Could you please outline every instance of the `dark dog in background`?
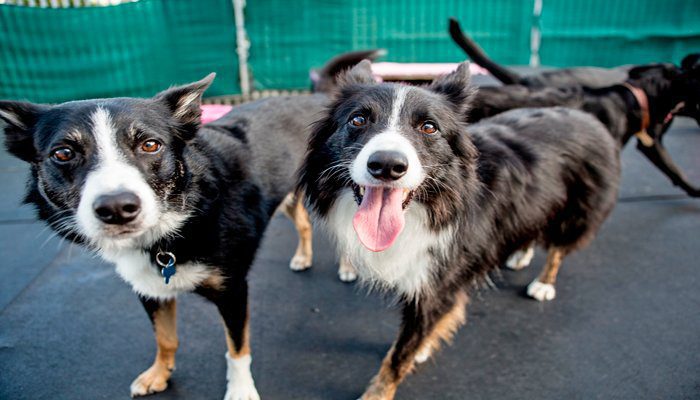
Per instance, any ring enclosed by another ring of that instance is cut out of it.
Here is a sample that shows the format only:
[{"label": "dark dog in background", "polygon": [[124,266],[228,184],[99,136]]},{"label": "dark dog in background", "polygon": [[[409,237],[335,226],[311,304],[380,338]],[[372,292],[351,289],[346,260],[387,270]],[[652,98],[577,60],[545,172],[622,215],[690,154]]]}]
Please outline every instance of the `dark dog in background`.
[{"label": "dark dog in background", "polygon": [[[464,320],[469,285],[503,262],[514,251],[535,240],[548,248],[549,256],[542,276],[554,277],[564,256],[588,242],[615,204],[619,177],[619,145],[602,124],[589,114],[565,108],[515,110],[467,127],[463,119],[472,98],[467,64],[425,88],[374,82],[368,62],[362,62],[340,79],[340,89],[328,112],[316,125],[310,139],[309,150],[300,171],[299,188],[335,238],[341,252],[349,257],[364,282],[396,292],[403,307],[401,332],[364,394],[363,400],[393,399],[398,385],[417,363],[426,360],[442,340],[448,340]],[[546,291],[554,288],[545,280],[539,290]]]},{"label": "dark dog in background", "polygon": [[[116,265],[116,271],[138,295],[153,324],[158,351],[153,364],[130,384],[132,397],[166,390],[174,366],[178,341],[176,329],[176,296],[183,292],[196,292],[216,305],[224,321],[227,346],[227,400],[259,400],[251,373],[246,277],[269,220],[279,206],[293,220],[301,238],[290,267],[302,270],[311,265],[311,224],[299,197],[293,194],[296,172],[306,148],[306,139],[311,124],[329,101],[326,93],[266,98],[237,107],[220,119],[200,128],[201,96],[213,79],[213,74],[201,81],[164,91],[151,99],[122,98],[75,101],[52,106],[12,101],[0,101],[0,119],[4,121],[5,143],[10,153],[30,164],[31,172],[25,202],[35,206],[39,217],[64,238],[83,244]],[[320,71],[319,78],[328,88],[336,80],[331,71],[343,70],[369,55],[363,54],[337,57]]]},{"label": "dark dog in background", "polygon": [[700,105],[700,67],[698,63],[699,54],[691,54],[684,59],[681,68],[668,64],[653,64],[609,69],[588,67],[560,69],[523,77],[495,63],[470,39],[462,32],[457,21],[451,18],[449,30],[453,40],[476,62],[486,68],[506,85],[480,88],[468,117],[470,121],[476,121],[514,108],[563,106],[580,109],[592,113],[604,124],[623,147],[635,134],[639,138],[637,148],[677,186],[693,197],[700,197],[700,187],[693,185],[675,163],[662,143],[663,137],[675,116],[683,113],[697,119]]},{"label": "dark dog in background", "polygon": [[[522,75],[497,63],[490,58],[476,42],[463,32],[457,19],[449,18],[449,32],[452,39],[470,58],[474,62],[487,70],[504,85],[520,85],[532,88],[561,87],[568,87],[572,85],[577,85],[592,88],[603,88],[624,82],[628,77],[629,71],[636,65],[626,65],[613,68],[589,67],[560,68],[527,75]],[[681,63],[681,69],[688,70],[698,66],[700,53],[693,53],[685,57]]]},{"label": "dark dog in background", "polygon": [[[479,45],[463,32],[458,22],[450,17],[449,24],[449,33],[454,42],[477,64],[485,68],[504,85],[519,85],[525,88],[518,88],[514,94],[522,93],[523,89],[540,89],[544,91],[535,91],[530,95],[543,96],[548,92],[544,89],[549,89],[554,101],[550,106],[565,105],[568,100],[564,99],[561,103],[556,103],[556,98],[562,95],[556,89],[564,89],[564,98],[567,91],[584,87],[594,89],[601,89],[626,82],[630,77],[629,72],[636,67],[642,67],[654,65],[626,65],[613,68],[585,67],[563,68],[545,71],[529,75],[522,75],[495,62],[481,49]],[[683,58],[678,72],[697,75],[700,68],[700,53],[692,53]],[[700,100],[685,105],[674,112],[675,115],[693,118],[700,126]],[[697,83],[694,89],[697,93]]]}]

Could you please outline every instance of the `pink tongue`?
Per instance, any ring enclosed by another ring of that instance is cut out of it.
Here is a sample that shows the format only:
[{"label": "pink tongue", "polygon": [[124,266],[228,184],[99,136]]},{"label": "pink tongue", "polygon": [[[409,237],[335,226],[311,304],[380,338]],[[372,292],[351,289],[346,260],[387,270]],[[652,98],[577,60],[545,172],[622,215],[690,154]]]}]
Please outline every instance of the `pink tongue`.
[{"label": "pink tongue", "polygon": [[376,252],[384,251],[392,245],[404,227],[405,222],[402,208],[403,196],[403,189],[396,189],[376,187],[366,187],[362,202],[353,219],[353,226],[362,244],[370,250]]}]

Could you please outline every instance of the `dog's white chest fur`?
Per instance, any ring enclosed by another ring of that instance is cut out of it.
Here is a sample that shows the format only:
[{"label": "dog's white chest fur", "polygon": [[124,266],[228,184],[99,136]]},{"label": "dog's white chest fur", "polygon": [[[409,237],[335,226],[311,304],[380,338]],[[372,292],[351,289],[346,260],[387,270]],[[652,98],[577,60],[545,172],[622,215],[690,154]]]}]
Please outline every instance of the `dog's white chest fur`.
[{"label": "dog's white chest fur", "polygon": [[365,281],[392,289],[410,298],[417,298],[423,292],[431,288],[432,275],[435,267],[435,252],[445,251],[450,243],[452,229],[447,228],[437,233],[430,230],[427,226],[427,213],[424,206],[416,203],[410,205],[406,212],[406,221],[404,229],[391,247],[381,252],[372,252],[363,246],[355,233],[352,222],[354,215],[358,208],[352,193],[348,188],[337,200],[327,216],[327,224],[338,243],[339,250],[345,254],[356,268],[360,277]]},{"label": "dog's white chest fur", "polygon": [[134,291],[143,296],[161,300],[174,298],[178,293],[192,291],[205,280],[210,277],[212,269],[203,264],[193,263],[177,264],[176,274],[171,277],[169,283],[165,284],[164,279],[160,272],[160,269],[151,263],[149,255],[141,250],[122,250],[114,252],[103,253],[101,257],[116,264],[116,271],[125,281],[131,285]]}]

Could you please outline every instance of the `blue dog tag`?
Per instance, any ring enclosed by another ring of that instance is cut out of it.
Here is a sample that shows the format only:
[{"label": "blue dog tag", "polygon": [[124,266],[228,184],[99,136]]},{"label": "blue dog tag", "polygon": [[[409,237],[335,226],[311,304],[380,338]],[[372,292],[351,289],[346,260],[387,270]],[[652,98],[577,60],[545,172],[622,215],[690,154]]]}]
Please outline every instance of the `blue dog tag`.
[{"label": "blue dog tag", "polygon": [[174,262],[174,261],[171,260],[165,267],[161,268],[161,273],[164,278],[164,280],[165,284],[169,284],[170,279],[176,272],[176,268]]},{"label": "blue dog tag", "polygon": [[164,282],[166,285],[169,284],[170,278],[175,275],[176,271],[175,262],[176,264],[176,259],[173,253],[167,252],[163,252],[159,251],[156,256],[156,261],[161,267],[161,274],[164,278]]}]

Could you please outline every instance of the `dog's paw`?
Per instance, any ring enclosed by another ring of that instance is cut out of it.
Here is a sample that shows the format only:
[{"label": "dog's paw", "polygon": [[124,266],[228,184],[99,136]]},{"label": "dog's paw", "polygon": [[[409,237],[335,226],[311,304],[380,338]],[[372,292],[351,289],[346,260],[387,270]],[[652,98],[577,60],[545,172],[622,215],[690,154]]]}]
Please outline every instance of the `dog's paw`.
[{"label": "dog's paw", "polygon": [[432,353],[431,349],[429,347],[421,350],[415,355],[414,359],[415,363],[420,364],[421,364],[425,362],[431,357]]},{"label": "dog's paw", "polygon": [[350,283],[350,282],[354,282],[358,278],[357,273],[353,270],[345,270],[339,269],[338,274],[339,279],[343,282]]},{"label": "dog's paw", "polygon": [[554,299],[556,295],[556,290],[554,285],[540,282],[540,281],[536,279],[528,285],[527,290],[527,295],[539,301],[549,301]]},{"label": "dog's paw", "polygon": [[226,393],[223,400],[260,400],[260,397],[252,381],[248,384],[241,383],[237,384],[229,383]]},{"label": "dog's paw", "polygon": [[352,263],[345,257],[342,257],[340,263],[339,267],[338,272],[339,279],[343,282],[352,282],[358,279],[358,275]]},{"label": "dog's paw", "polygon": [[131,397],[143,396],[163,391],[167,388],[168,384],[167,382],[171,375],[171,371],[164,366],[154,365],[147,370],[140,374],[132,383],[130,387]]},{"label": "dog's paw", "polygon": [[251,359],[250,355],[243,356],[238,358],[233,358],[226,352],[227,366],[227,390],[223,400],[261,400],[257,391],[250,371]]},{"label": "dog's paw", "polygon": [[514,253],[510,256],[506,262],[506,267],[512,270],[520,270],[530,265],[534,255],[534,251],[533,247],[529,247],[525,250],[519,250]]},{"label": "dog's paw", "polygon": [[311,267],[312,263],[312,257],[305,255],[295,254],[291,260],[289,265],[291,270],[296,271],[302,271],[307,269]]}]

